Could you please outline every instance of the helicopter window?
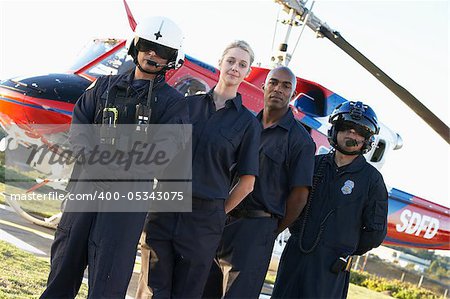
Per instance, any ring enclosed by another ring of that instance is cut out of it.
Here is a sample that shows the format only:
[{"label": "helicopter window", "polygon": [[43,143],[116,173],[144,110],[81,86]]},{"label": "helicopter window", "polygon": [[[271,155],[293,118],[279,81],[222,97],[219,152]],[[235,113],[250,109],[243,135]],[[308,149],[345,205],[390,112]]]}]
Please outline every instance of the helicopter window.
[{"label": "helicopter window", "polygon": [[131,56],[127,56],[125,59],[125,60],[120,66],[118,69],[118,74],[121,74],[126,73],[130,71],[135,68],[135,64]]},{"label": "helicopter window", "polygon": [[316,155],[326,154],[330,152],[330,148],[324,147],[326,146],[321,145],[318,149]]},{"label": "helicopter window", "polygon": [[118,44],[121,40],[111,39],[95,39],[90,42],[82,49],[75,62],[70,69],[73,70],[77,70],[84,66],[96,58],[105,53]]},{"label": "helicopter window", "polygon": [[372,162],[380,162],[382,159],[383,158],[386,147],[386,143],[383,139],[379,139],[378,143],[375,148],[374,152],[370,160]]},{"label": "helicopter window", "polygon": [[322,91],[318,90],[311,90],[306,93],[300,93],[297,97],[294,103],[295,107],[305,113],[309,114],[313,116],[324,116],[324,95]]},{"label": "helicopter window", "polygon": [[[94,66],[87,70],[87,73],[92,76],[97,77],[104,75],[111,75],[109,74],[115,75],[119,73],[119,69],[121,69],[121,74],[123,71],[122,65],[126,65],[131,66],[127,61],[127,51],[124,47],[121,50],[112,54],[104,59]],[[129,57],[129,61],[131,61],[131,57]]]},{"label": "helicopter window", "polygon": [[342,103],[348,100],[342,97],[335,93],[333,94],[331,94],[327,99],[325,115],[330,115],[336,107],[337,106]]},{"label": "helicopter window", "polygon": [[185,76],[180,79],[175,83],[173,87],[178,91],[185,96],[193,95],[201,93],[205,93],[209,91],[211,89],[210,88],[207,83],[200,79],[192,77],[193,76]]}]

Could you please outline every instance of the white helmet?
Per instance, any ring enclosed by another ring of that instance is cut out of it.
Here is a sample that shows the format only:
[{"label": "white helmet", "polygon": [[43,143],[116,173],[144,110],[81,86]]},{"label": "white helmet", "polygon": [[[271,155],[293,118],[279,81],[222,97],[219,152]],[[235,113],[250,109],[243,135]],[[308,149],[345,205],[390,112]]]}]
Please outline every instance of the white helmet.
[{"label": "white helmet", "polygon": [[141,39],[145,40],[147,42],[154,43],[174,50],[174,54],[167,57],[161,57],[169,60],[167,69],[180,67],[184,61],[184,55],[182,48],[183,35],[181,29],[171,20],[165,17],[157,16],[145,18],[136,25],[134,37],[129,42],[128,54],[132,56],[136,61],[137,57],[137,53],[138,49],[136,47]]}]

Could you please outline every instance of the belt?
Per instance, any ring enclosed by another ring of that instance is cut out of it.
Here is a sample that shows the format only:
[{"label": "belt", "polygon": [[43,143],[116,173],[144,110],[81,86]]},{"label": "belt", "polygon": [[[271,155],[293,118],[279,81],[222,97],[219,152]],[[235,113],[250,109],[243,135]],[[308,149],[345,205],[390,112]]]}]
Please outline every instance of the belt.
[{"label": "belt", "polygon": [[263,210],[233,210],[228,214],[230,215],[237,218],[278,218],[274,214],[267,212]]},{"label": "belt", "polygon": [[192,198],[192,209],[195,210],[215,210],[219,209],[223,210],[224,208],[224,200],[218,199],[213,199],[215,200],[209,199],[204,199],[193,197]]}]

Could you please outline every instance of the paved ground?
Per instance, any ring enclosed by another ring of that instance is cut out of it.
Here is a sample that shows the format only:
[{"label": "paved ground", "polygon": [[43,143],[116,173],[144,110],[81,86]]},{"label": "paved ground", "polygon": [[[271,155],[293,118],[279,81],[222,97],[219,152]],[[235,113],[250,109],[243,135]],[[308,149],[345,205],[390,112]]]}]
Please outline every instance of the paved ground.
[{"label": "paved ground", "polygon": [[[0,205],[0,239],[13,244],[21,249],[42,257],[50,258],[50,248],[53,240],[54,230],[42,227],[29,222],[23,219],[19,216],[9,207],[4,205]],[[133,273],[132,279],[127,293],[128,293],[129,298],[133,298],[137,286],[137,282],[139,273]],[[87,282],[87,271],[86,273],[84,282]],[[136,258],[140,259],[139,252]],[[48,269],[43,269],[43,271],[48,271]]]},{"label": "paved ground", "polygon": [[[50,248],[53,240],[54,230],[42,227],[29,222],[19,216],[9,207],[4,205],[0,205],[0,239],[9,242],[22,249],[38,256],[50,258]],[[137,285],[138,277],[139,273],[134,272],[127,293],[127,298],[133,298]],[[267,294],[271,294],[271,286],[267,285],[263,289],[263,293]],[[261,294],[260,298],[269,298],[268,295]],[[140,254],[138,251],[137,255],[137,259],[140,259]],[[87,280],[87,271],[85,274],[85,283]]]}]

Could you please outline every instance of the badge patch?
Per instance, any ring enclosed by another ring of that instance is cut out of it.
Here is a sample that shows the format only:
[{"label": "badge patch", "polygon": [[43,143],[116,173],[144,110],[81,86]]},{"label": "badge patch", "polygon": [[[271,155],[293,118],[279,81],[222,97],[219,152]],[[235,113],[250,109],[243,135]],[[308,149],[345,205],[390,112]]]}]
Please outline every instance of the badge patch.
[{"label": "badge patch", "polygon": [[351,194],[352,192],[353,187],[354,189],[354,182],[350,180],[347,180],[344,184],[342,188],[341,189],[342,193],[345,195]]}]

